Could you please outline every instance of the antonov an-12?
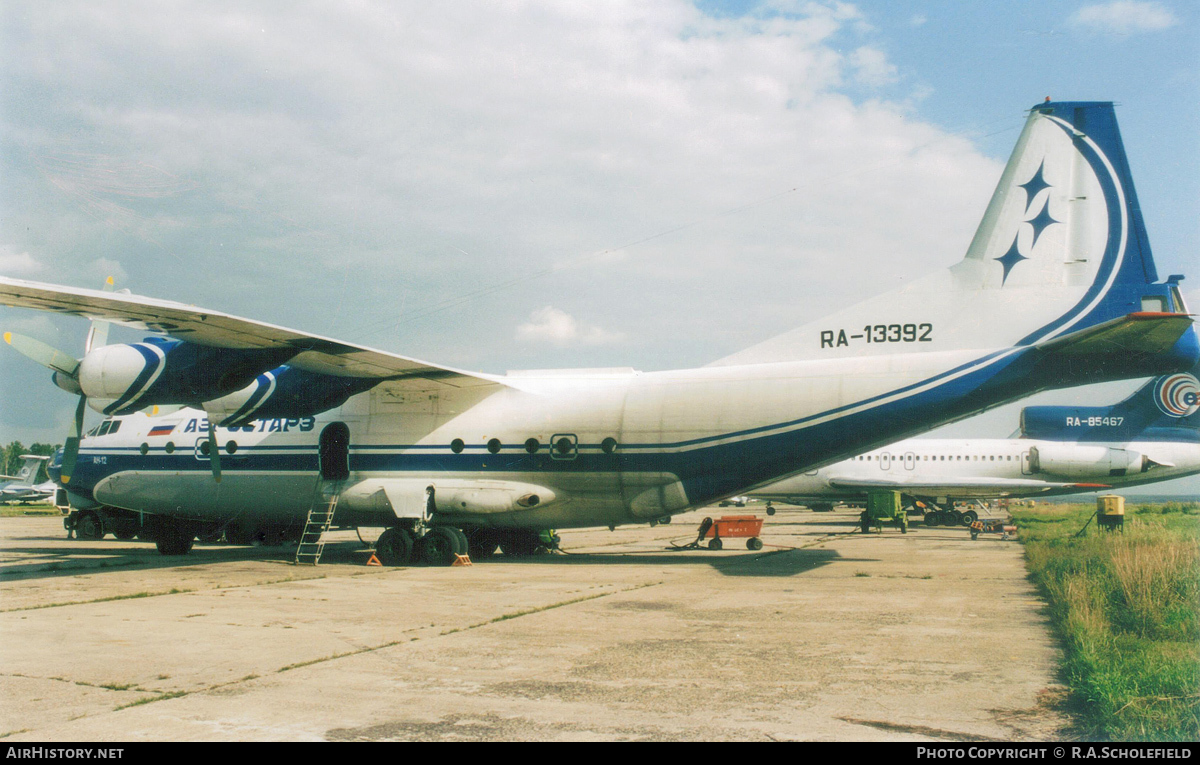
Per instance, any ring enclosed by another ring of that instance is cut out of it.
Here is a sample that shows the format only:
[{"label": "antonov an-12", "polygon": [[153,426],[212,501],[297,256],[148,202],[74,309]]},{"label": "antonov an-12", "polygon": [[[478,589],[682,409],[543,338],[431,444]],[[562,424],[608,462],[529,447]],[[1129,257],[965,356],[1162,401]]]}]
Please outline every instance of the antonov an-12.
[{"label": "antonov an-12", "polygon": [[1200,390],[1199,369],[1153,378],[1125,400],[1112,406],[1032,406],[1022,409],[1018,437],[1006,439],[907,439],[813,471],[809,471],[750,492],[754,499],[804,505],[821,512],[841,501],[862,501],[870,491],[898,491],[926,505],[926,522],[970,523],[978,517],[974,510],[959,513],[951,507],[956,500],[1063,495],[1100,490],[1120,489],[1200,474]]},{"label": "antonov an-12", "polygon": [[[1190,369],[1200,355],[1192,320],[1175,305],[1170,284],[1158,281],[1111,103],[1044,103],[1033,108],[962,262],[701,368],[643,373],[629,369],[538,371],[501,375],[467,372],[187,305],[131,295],[0,278],[0,302],[163,332],[141,343],[95,346],[80,360],[18,335],[5,335],[11,344],[55,370],[56,383],[81,397],[75,429],[62,454],[61,479],[76,507],[120,507],[136,513],[141,530],[170,555],[189,551],[195,538],[232,523],[276,523],[320,533],[334,507],[338,525],[389,526],[376,545],[384,563],[450,563],[461,552],[527,551],[541,529],[642,523],[701,506],[1046,389]],[[173,422],[130,414],[154,405],[182,405],[205,409],[207,420]],[[101,434],[79,441],[84,399],[115,418]]]}]

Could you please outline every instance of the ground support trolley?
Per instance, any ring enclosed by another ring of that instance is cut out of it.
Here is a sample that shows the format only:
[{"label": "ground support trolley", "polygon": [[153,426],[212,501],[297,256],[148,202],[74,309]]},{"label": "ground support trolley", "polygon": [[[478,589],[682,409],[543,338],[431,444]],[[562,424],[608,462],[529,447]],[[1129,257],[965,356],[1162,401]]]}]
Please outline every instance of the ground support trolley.
[{"label": "ground support trolley", "polygon": [[719,550],[724,546],[722,540],[732,538],[746,538],[746,547],[750,550],[760,550],[763,546],[760,536],[763,523],[762,519],[753,515],[737,515],[733,516],[723,516],[715,520],[705,535],[710,540],[707,545],[708,549]]}]

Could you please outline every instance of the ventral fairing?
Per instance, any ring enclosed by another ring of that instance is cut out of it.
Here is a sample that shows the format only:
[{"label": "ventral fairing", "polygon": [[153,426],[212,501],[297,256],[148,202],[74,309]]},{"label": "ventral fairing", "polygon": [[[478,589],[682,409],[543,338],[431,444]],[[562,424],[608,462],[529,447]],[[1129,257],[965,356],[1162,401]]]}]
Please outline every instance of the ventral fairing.
[{"label": "ventral fairing", "polygon": [[[1173,302],[1171,285],[1158,280],[1111,105],[1090,103],[1045,103],[1033,109],[972,242],[959,264],[701,368],[647,372],[628,369],[539,371],[498,375],[464,371],[192,306],[144,297],[1,279],[0,302],[154,330],[162,334],[141,343],[93,348],[79,361],[41,349],[27,352],[56,370],[62,386],[122,423],[64,449],[60,476],[77,508],[131,510],[164,552],[187,552],[195,536],[237,523],[270,523],[299,530],[334,511],[335,524],[389,526],[378,547],[384,562],[450,562],[455,554],[526,550],[539,529],[640,523],[704,505],[1049,388],[1176,372],[1193,367],[1200,353],[1190,318]],[[152,406],[187,406],[165,421],[135,413]]]}]

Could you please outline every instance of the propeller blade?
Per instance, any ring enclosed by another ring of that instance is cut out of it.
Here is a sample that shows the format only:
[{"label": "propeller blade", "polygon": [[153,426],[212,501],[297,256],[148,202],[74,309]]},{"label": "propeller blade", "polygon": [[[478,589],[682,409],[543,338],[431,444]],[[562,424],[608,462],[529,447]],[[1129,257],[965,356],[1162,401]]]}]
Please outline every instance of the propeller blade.
[{"label": "propeller blade", "polygon": [[208,439],[210,464],[214,478],[217,483],[221,483],[221,470],[219,452],[219,448],[216,438],[216,425],[210,419],[209,426],[209,435]]},{"label": "propeller blade", "polygon": [[80,444],[86,405],[86,396],[80,396],[71,430],[64,443],[64,450],[61,469],[61,481],[64,485],[68,483],[73,475],[77,459]]},{"label": "propeller blade", "polygon": [[19,352],[38,363],[72,378],[76,377],[80,362],[73,357],[58,350],[47,344],[29,337],[6,331],[3,336],[5,341]]}]

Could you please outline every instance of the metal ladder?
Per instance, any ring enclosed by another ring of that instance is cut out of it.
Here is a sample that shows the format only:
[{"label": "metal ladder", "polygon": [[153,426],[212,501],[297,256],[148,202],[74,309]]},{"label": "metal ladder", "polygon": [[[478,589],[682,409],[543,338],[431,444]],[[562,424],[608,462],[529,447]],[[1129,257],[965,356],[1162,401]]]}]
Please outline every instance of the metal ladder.
[{"label": "metal ladder", "polygon": [[320,479],[318,484],[302,535],[295,556],[295,564],[317,565],[323,550],[323,535],[329,528],[345,481]]}]

